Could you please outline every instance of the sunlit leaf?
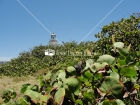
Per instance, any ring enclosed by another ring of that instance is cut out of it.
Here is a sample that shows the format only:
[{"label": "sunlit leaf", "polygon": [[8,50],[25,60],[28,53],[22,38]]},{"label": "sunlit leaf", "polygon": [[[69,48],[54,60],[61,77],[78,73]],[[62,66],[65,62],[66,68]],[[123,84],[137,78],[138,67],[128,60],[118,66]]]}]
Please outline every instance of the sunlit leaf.
[{"label": "sunlit leaf", "polygon": [[110,77],[112,77],[118,80],[119,80],[119,74],[116,72],[111,72],[110,75]]},{"label": "sunlit leaf", "polygon": [[59,88],[57,92],[56,92],[54,96],[54,100],[57,105],[62,105],[65,94],[65,89],[64,88],[60,88],[60,90]]},{"label": "sunlit leaf", "polygon": [[100,56],[98,60],[96,61],[101,63],[105,62],[109,64],[110,65],[114,65],[115,63],[115,58],[113,56],[109,55],[104,55]]},{"label": "sunlit leaf", "polygon": [[119,48],[123,48],[124,47],[124,43],[120,42],[115,42],[113,45],[114,47]]}]

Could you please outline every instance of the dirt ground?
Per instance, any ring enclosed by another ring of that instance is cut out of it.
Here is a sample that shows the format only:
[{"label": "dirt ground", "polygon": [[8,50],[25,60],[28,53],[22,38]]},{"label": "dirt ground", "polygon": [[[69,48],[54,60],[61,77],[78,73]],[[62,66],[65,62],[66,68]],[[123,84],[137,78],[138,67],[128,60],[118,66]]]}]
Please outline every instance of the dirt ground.
[{"label": "dirt ground", "polygon": [[2,93],[5,89],[13,89],[17,94],[16,98],[18,98],[23,95],[20,93],[20,89],[23,84],[27,84],[28,83],[32,85],[39,85],[39,83],[36,78],[37,77],[40,75],[44,75],[42,74],[47,73],[48,69],[40,69],[42,70],[38,70],[35,74],[34,72],[33,76],[27,76],[15,77],[1,76],[0,77],[0,105],[4,102],[3,101],[1,97]]}]

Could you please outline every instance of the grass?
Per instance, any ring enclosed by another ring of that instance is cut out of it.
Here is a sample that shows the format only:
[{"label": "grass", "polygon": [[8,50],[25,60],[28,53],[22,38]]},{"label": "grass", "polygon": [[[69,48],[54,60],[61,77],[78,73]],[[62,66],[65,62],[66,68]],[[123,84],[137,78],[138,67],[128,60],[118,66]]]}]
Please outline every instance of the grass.
[{"label": "grass", "polygon": [[39,83],[36,79],[37,76],[42,74],[46,72],[48,70],[46,69],[43,70],[40,70],[37,72],[33,74],[35,75],[31,76],[27,76],[15,77],[1,76],[0,77],[0,105],[4,102],[3,101],[1,97],[2,93],[5,89],[10,89],[8,88],[13,89],[14,89],[17,94],[16,98],[20,97],[21,96],[23,95],[20,93],[20,89],[22,85],[28,83],[32,85],[36,85],[35,84],[39,85]]}]

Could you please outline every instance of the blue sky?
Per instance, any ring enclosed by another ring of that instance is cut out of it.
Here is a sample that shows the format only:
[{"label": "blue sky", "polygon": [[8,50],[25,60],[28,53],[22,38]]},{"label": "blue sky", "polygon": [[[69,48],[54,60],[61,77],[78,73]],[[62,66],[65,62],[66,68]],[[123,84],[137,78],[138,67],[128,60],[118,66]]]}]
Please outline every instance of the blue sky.
[{"label": "blue sky", "polygon": [[47,45],[50,39],[50,34],[54,32],[57,36],[57,38],[60,42],[61,43],[62,41],[67,42],[74,40],[79,43],[84,37],[84,41],[92,41],[96,40],[94,36],[94,34],[100,32],[102,27],[107,24],[111,23],[113,21],[119,21],[122,17],[127,18],[134,12],[139,12],[140,10],[140,0],[0,0],[0,61],[4,61],[9,60],[18,56],[20,52],[27,51],[28,51],[35,46],[37,46],[41,44],[43,45]]}]

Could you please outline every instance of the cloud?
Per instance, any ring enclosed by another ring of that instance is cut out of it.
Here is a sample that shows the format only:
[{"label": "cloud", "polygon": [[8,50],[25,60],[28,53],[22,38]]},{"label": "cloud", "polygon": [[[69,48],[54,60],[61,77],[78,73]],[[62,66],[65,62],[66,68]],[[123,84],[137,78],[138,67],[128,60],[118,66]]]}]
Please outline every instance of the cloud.
[{"label": "cloud", "polygon": [[12,59],[9,57],[0,57],[0,61],[10,61]]}]

